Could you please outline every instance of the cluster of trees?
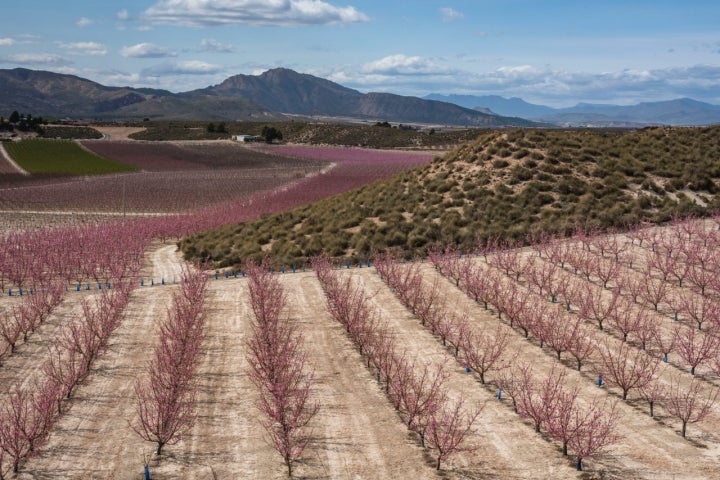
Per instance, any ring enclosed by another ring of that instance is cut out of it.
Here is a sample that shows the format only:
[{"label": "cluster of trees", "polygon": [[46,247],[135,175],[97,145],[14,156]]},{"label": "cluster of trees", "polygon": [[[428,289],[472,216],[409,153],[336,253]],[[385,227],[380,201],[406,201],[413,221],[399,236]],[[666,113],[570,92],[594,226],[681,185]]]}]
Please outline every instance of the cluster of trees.
[{"label": "cluster of trees", "polygon": [[215,123],[211,122],[207,125],[206,129],[208,133],[228,133],[228,131],[225,123],[221,122],[216,125]]},{"label": "cluster of trees", "polygon": [[576,460],[576,467],[579,472],[583,469],[583,460],[597,454],[620,439],[616,431],[621,417],[617,409],[617,404],[606,399],[601,400],[596,397],[586,405],[582,405],[578,400],[579,389],[578,385],[568,385],[565,371],[556,372],[554,368],[545,375],[535,375],[531,366],[521,362],[515,362],[499,377],[497,384],[512,400],[515,412],[532,422],[537,433],[544,431],[561,444],[564,457],[571,451]]},{"label": "cluster of trees", "polygon": [[107,347],[110,335],[119,326],[139,269],[143,261],[143,252],[153,234],[148,228],[130,228],[128,224],[110,223],[101,225],[85,225],[8,233],[0,238],[0,287],[4,295],[10,294],[17,298],[0,319],[0,357],[12,354],[18,342],[27,340],[44,322],[65,297],[68,289],[90,289],[90,282],[98,286],[98,296],[82,303],[82,313],[62,326],[54,341],[49,342],[49,355],[36,378],[10,385],[0,400],[0,478],[10,469],[17,471],[26,457],[38,451],[57,417],[64,412],[64,400],[70,398],[74,390],[89,375],[92,363]]},{"label": "cluster of trees", "polygon": [[184,269],[180,290],[173,297],[173,302],[164,321],[160,325],[159,338],[153,357],[147,368],[147,375],[143,378],[138,379],[135,385],[135,392],[137,399],[137,418],[132,427],[141,438],[156,444],[156,455],[161,455],[163,446],[177,443],[193,426],[196,416],[196,400],[197,386],[194,379],[196,362],[204,337],[204,327],[205,323],[204,306],[208,278],[201,269]]},{"label": "cluster of trees", "polygon": [[19,381],[12,385],[0,400],[0,479],[10,469],[17,474],[23,460],[37,452],[46,438],[53,424],[63,412],[64,401],[70,398],[74,390],[90,372],[91,364],[107,347],[110,334],[120,325],[123,310],[127,304],[132,286],[125,282],[116,282],[113,290],[105,290],[95,301],[84,301],[82,306],[83,314],[62,327],[60,335],[50,346],[50,357],[42,366],[40,375],[28,382]]},{"label": "cluster of trees", "polygon": [[273,143],[274,140],[282,140],[283,138],[282,132],[275,127],[271,126],[264,126],[261,131],[261,135],[267,143]]},{"label": "cluster of trees", "polygon": [[284,291],[277,274],[272,273],[269,262],[259,264],[252,262],[246,268],[251,305],[255,318],[252,324],[252,334],[247,344],[248,350],[247,358],[250,365],[249,376],[259,392],[258,408],[262,416],[261,421],[273,447],[280,454],[287,469],[288,476],[292,477],[294,463],[300,459],[310,440],[308,425],[319,409],[319,404],[313,400],[314,374],[307,366],[307,355],[303,348],[303,338],[292,323],[280,317],[286,302]]},{"label": "cluster of trees", "polygon": [[21,114],[17,111],[13,111],[7,119],[0,117],[0,130],[11,131],[15,129],[22,131],[32,131],[30,130],[38,131],[38,133],[42,133],[42,126],[48,123],[43,117],[35,117],[31,114]]},{"label": "cluster of trees", "polygon": [[422,446],[436,451],[436,469],[440,469],[442,463],[454,454],[472,449],[464,444],[465,438],[481,412],[480,408],[467,408],[462,398],[451,398],[446,385],[447,373],[442,365],[437,367],[408,359],[394,339],[394,335],[371,304],[369,298],[361,287],[356,287],[348,277],[344,279],[334,270],[327,255],[312,258],[312,265],[326,295],[328,308],[333,318],[343,325],[362,355],[366,356],[368,367],[375,370],[378,381],[384,384],[384,389],[388,399],[401,416],[408,429],[418,435]]},{"label": "cluster of trees", "polygon": [[16,295],[28,290],[38,291],[41,287],[59,281],[65,285],[73,285],[78,290],[82,286],[89,287],[89,282],[105,287],[117,280],[124,280],[134,276],[142,264],[144,250],[158,230],[152,229],[147,222],[118,222],[114,223],[75,225],[10,233],[0,238],[0,288]]},{"label": "cluster of trees", "polygon": [[17,343],[21,340],[27,342],[29,335],[33,333],[62,301],[65,295],[65,286],[60,282],[54,282],[43,286],[38,286],[33,290],[28,291],[19,304],[13,305],[0,317],[0,366],[3,358],[14,353]]}]

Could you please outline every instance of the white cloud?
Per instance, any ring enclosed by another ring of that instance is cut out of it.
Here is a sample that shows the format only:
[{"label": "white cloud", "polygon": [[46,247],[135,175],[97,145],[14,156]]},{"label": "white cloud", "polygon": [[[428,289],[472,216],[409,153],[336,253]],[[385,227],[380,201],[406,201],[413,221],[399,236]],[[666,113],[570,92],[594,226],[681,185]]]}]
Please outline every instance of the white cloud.
[{"label": "white cloud", "polygon": [[142,78],[139,73],[130,73],[115,71],[98,72],[95,76],[101,79],[101,83],[105,85],[112,86],[122,85],[125,86],[137,86],[142,85]]},{"label": "white cloud", "polygon": [[143,70],[143,76],[185,75],[211,75],[221,72],[223,68],[221,66],[195,60],[167,63],[159,65]]},{"label": "white cloud", "polygon": [[457,93],[479,95],[495,94],[507,97],[520,97],[528,101],[555,106],[569,106],[579,102],[627,104],[687,97],[715,104],[720,104],[720,66],[708,65],[659,69],[630,69],[608,72],[573,71],[528,65],[508,65],[489,71],[459,70],[445,66],[453,62],[439,58],[430,61],[422,58],[393,55],[365,65],[358,70],[340,69],[326,74],[326,78],[348,87],[366,91],[389,91],[406,95],[424,96],[429,93]]},{"label": "white cloud", "polygon": [[76,26],[81,27],[85,27],[90,25],[94,23],[94,21],[86,17],[81,17],[75,22]]},{"label": "white cloud", "polygon": [[59,47],[66,50],[70,50],[72,54],[77,55],[102,56],[107,54],[107,49],[105,45],[94,42],[74,42],[68,43],[60,42],[56,42]]},{"label": "white cloud", "polygon": [[417,56],[408,56],[401,54],[391,55],[363,65],[362,72],[369,74],[396,75],[423,75],[441,73],[446,73],[448,70],[438,65],[434,64],[431,60]]},{"label": "white cloud", "polygon": [[0,57],[0,63],[7,63],[19,65],[31,65],[36,66],[40,65],[49,66],[66,66],[73,63],[60,56],[52,54],[34,53],[19,53]]},{"label": "white cloud", "polygon": [[444,22],[449,22],[465,18],[463,14],[449,7],[439,9],[441,14]]},{"label": "white cloud", "polygon": [[130,19],[130,15],[128,10],[126,9],[122,9],[116,13],[116,20],[121,21],[126,21]]},{"label": "white cloud", "polygon": [[177,56],[175,53],[163,47],[150,43],[141,43],[134,45],[121,48],[121,55],[125,57],[140,58],[155,58],[172,57]]},{"label": "white cloud", "polygon": [[14,39],[5,37],[7,38],[0,38],[0,46],[11,46],[15,44],[16,42]]},{"label": "white cloud", "polygon": [[230,53],[234,51],[235,47],[229,44],[223,44],[217,40],[211,39],[201,39],[199,50],[204,52],[223,53]]},{"label": "white cloud", "polygon": [[312,25],[353,23],[368,21],[368,16],[351,6],[339,7],[321,0],[219,0],[215,1],[205,0],[159,0],[144,12],[143,18],[151,23],[170,24],[193,27],[242,24],[285,26],[290,25]]}]

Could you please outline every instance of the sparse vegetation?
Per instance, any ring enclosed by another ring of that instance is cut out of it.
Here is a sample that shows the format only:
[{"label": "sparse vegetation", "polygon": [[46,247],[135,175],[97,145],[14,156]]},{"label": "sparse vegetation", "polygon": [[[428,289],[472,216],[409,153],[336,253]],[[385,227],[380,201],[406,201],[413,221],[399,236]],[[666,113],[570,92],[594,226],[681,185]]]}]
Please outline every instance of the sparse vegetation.
[{"label": "sparse vegetation", "polygon": [[39,136],[43,138],[58,139],[99,139],[103,137],[102,133],[91,127],[75,126],[55,126],[49,125],[43,127],[39,133]]},{"label": "sparse vegetation", "polygon": [[137,124],[147,129],[138,133],[132,134],[131,138],[138,140],[193,140],[227,138],[236,134],[245,134],[262,136],[263,127],[274,128],[282,133],[284,141],[291,143],[322,144],[358,146],[373,148],[446,148],[474,140],[479,134],[489,131],[484,129],[454,129],[442,130],[434,128],[428,131],[396,128],[381,128],[386,125],[328,124],[297,122],[279,122],[271,123],[249,122],[229,122],[225,124],[228,133],[208,132],[206,122],[145,122]]},{"label": "sparse vegetation", "polygon": [[643,222],[661,223],[679,215],[705,215],[717,211],[719,202],[715,194],[720,175],[716,160],[720,154],[720,128],[652,128],[635,131],[607,130],[519,130],[487,132],[475,141],[463,145],[426,167],[307,206],[245,224],[230,226],[191,237],[181,243],[185,252],[218,251],[217,245],[225,244],[224,254],[214,259],[222,266],[238,265],[246,259],[259,259],[269,250],[279,263],[301,264],[322,251],[356,261],[389,247],[400,247],[408,257],[423,254],[429,245],[453,243],[471,249],[480,241],[498,238],[519,241],[539,232],[567,235],[579,224],[592,229],[625,228]]}]

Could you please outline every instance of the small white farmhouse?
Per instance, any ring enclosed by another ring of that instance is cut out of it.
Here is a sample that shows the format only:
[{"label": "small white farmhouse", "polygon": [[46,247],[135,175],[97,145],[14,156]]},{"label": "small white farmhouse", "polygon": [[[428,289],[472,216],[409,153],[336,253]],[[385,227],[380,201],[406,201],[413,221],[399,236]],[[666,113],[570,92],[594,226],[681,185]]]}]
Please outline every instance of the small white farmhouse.
[{"label": "small white farmhouse", "polygon": [[237,134],[239,135],[234,135],[232,136],[232,140],[240,142],[261,142],[265,140],[262,136],[251,135],[245,134]]}]

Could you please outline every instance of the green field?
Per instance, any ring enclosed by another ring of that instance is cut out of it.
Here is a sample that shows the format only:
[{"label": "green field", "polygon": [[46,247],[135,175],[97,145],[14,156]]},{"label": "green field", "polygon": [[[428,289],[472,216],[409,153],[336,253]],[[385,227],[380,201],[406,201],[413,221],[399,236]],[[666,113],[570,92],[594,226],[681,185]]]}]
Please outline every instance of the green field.
[{"label": "green field", "polygon": [[4,145],[7,152],[23,169],[31,174],[89,175],[97,175],[133,171],[137,171],[136,167],[103,158],[84,149],[73,141],[62,140],[26,139],[19,142],[9,142]]}]

